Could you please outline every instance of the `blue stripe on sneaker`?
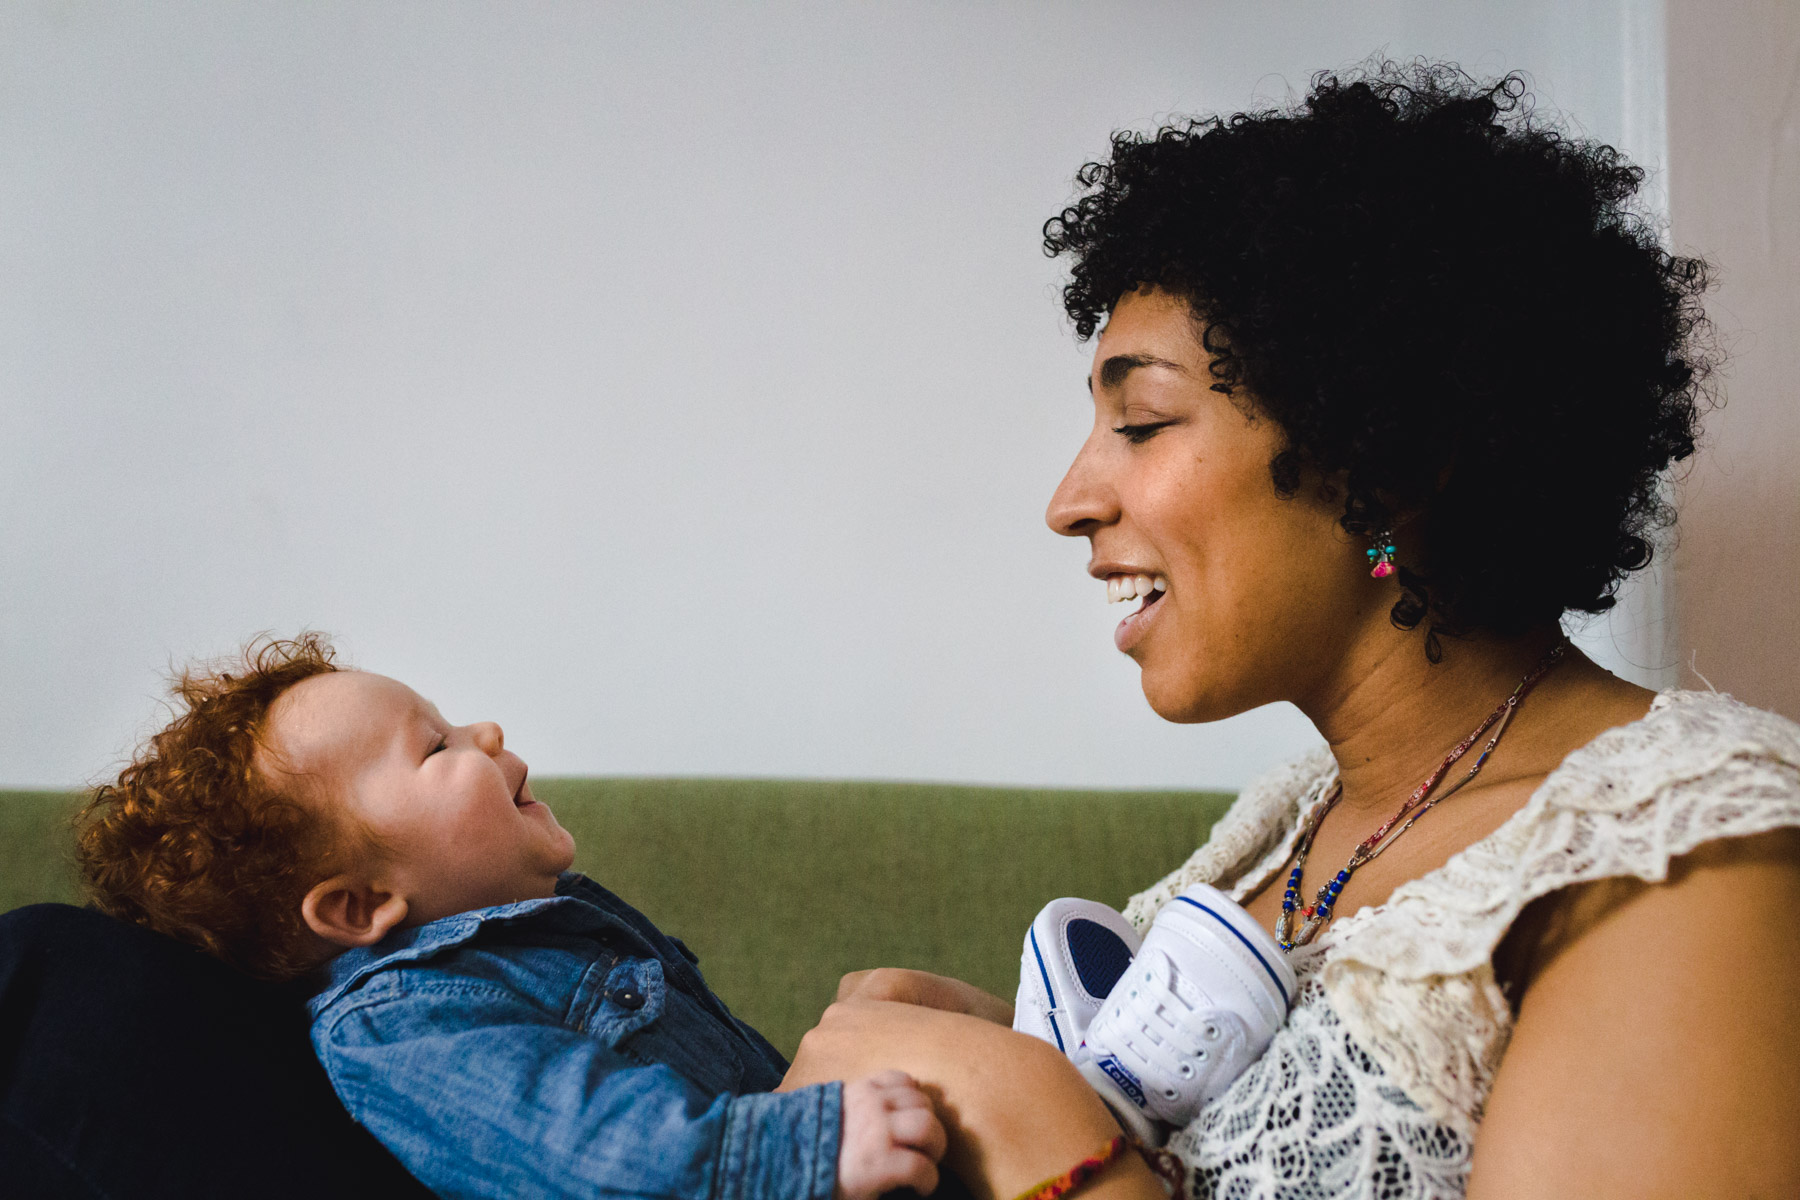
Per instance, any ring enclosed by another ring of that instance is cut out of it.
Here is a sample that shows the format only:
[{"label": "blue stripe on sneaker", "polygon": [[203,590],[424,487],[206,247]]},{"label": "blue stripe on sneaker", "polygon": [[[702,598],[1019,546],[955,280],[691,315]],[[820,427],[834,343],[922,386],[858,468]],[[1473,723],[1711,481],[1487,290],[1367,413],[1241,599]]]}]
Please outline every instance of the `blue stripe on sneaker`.
[{"label": "blue stripe on sneaker", "polygon": [[[1051,1010],[1055,1009],[1057,1005],[1055,994],[1049,978],[1035,934],[1035,929],[1028,931],[1033,952],[1038,964]],[[1047,1014],[1059,1050],[1067,1053],[1062,1036],[1059,1032],[1053,1010]]]},{"label": "blue stripe on sneaker", "polygon": [[1292,1005],[1287,990],[1282,984],[1279,975],[1255,945],[1251,942],[1224,917],[1212,909],[1186,896],[1176,896],[1177,900],[1188,904],[1204,912],[1219,922],[1251,952],[1267,973],[1281,995],[1285,1005]]}]

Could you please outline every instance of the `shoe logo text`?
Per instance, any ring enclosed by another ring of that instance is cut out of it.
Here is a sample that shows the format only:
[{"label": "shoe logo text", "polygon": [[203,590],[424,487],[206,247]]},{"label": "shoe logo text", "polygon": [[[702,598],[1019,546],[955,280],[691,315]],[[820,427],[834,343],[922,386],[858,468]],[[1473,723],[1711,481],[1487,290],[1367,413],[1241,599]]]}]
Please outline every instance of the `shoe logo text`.
[{"label": "shoe logo text", "polygon": [[1146,1097],[1140,1080],[1117,1060],[1116,1056],[1108,1055],[1096,1061],[1096,1065],[1110,1078],[1114,1081],[1130,1100],[1141,1109],[1146,1105]]}]

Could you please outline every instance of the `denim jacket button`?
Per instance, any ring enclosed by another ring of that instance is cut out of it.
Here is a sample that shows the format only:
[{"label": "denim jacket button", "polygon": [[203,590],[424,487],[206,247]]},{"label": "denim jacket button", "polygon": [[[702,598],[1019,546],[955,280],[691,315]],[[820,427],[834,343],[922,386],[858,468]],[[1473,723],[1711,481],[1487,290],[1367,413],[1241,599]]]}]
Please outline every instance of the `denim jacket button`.
[{"label": "denim jacket button", "polygon": [[629,1010],[637,1010],[643,1006],[645,998],[641,993],[632,988],[626,987],[614,991],[610,994],[609,998],[620,1007]]}]

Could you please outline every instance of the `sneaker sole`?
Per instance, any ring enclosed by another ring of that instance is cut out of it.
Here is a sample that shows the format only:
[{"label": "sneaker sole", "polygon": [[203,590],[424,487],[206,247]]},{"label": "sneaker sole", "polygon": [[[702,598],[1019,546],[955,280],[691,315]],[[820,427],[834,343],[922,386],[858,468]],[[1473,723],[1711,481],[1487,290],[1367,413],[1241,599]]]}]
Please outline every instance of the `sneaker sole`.
[{"label": "sneaker sole", "polygon": [[[1048,1022],[1057,1047],[1068,1055],[1080,1046],[1087,1024],[1132,961],[1142,940],[1124,917],[1099,903],[1071,898],[1054,900],[1042,909],[1027,932],[1022,969],[1034,969],[1049,1000]],[[1079,1015],[1080,1020],[1059,1020],[1058,1014]]]}]

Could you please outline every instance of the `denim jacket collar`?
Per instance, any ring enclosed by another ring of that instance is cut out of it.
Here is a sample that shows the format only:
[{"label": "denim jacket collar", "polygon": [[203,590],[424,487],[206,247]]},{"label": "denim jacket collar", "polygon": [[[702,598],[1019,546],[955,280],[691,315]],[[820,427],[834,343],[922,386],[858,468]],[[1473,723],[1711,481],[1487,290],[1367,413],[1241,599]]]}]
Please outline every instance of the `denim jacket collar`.
[{"label": "denim jacket collar", "polygon": [[[539,927],[572,934],[594,936],[627,955],[667,959],[631,918],[643,919],[618,897],[579,873],[565,872],[558,880],[555,896],[533,899],[456,914],[418,926],[396,930],[372,946],[353,948],[334,957],[322,967],[323,975],[308,1003],[309,1014],[316,1017],[323,1009],[376,972],[401,963],[422,961],[474,939],[486,927],[524,921]],[[679,968],[686,967],[693,983],[704,985],[691,967],[692,955],[677,939],[667,938],[680,952]]]}]

